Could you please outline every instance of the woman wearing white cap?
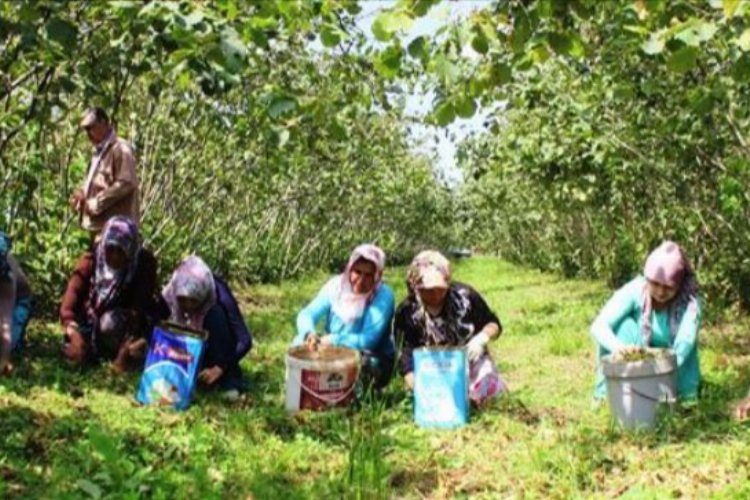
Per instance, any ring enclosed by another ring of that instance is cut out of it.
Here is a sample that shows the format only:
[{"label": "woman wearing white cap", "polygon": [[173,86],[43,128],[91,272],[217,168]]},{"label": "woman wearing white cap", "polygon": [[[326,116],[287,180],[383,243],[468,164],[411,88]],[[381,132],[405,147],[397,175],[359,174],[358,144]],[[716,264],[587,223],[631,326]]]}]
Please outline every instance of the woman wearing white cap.
[{"label": "woman wearing white cap", "polygon": [[502,329],[499,319],[491,310],[480,294],[468,285],[451,281],[450,262],[438,251],[424,251],[416,256],[409,267],[407,275],[407,287],[410,295],[398,306],[395,321],[396,336],[403,344],[401,371],[407,385],[413,389],[413,349],[425,346],[466,346],[470,364],[470,380],[469,395],[472,401],[479,404],[508,389],[498,373],[494,363],[486,348],[489,341],[501,335]]}]

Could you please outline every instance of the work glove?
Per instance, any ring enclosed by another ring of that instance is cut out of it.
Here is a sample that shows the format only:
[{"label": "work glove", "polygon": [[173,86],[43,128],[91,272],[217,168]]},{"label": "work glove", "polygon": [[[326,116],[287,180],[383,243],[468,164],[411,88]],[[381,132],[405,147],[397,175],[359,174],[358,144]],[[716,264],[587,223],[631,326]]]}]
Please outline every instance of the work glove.
[{"label": "work glove", "polygon": [[470,361],[474,362],[480,358],[484,353],[487,345],[490,339],[486,332],[482,331],[471,339],[467,344],[467,353]]}]

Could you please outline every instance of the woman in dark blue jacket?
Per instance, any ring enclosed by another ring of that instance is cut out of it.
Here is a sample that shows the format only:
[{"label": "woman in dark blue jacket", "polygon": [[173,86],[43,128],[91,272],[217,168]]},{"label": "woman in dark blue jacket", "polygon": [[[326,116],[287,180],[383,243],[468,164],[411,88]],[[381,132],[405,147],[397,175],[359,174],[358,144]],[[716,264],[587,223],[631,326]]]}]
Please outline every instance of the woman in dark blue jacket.
[{"label": "woman in dark blue jacket", "polygon": [[203,260],[196,256],[190,256],[180,264],[162,293],[159,316],[163,319],[169,318],[171,322],[196,330],[205,330],[208,334],[199,380],[204,385],[223,389],[228,397],[233,398],[245,389],[242,373],[239,362],[252,347],[252,337],[235,300],[227,284],[213,273]]}]

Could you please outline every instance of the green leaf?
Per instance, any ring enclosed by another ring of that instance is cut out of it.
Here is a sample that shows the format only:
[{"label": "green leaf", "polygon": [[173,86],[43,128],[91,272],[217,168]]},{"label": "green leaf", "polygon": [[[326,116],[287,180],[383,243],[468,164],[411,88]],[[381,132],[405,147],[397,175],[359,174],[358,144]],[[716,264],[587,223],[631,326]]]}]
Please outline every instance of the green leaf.
[{"label": "green leaf", "polygon": [[710,93],[703,95],[697,95],[691,102],[691,109],[696,113],[700,115],[705,115],[709,113],[713,110],[714,104],[714,100],[712,95]]},{"label": "green leaf", "polygon": [[82,491],[94,499],[98,499],[102,498],[102,491],[100,487],[94,483],[88,480],[84,479],[80,479],[75,483]]},{"label": "green leaf", "polygon": [[561,55],[568,55],[572,46],[572,43],[570,39],[566,34],[558,33],[550,33],[547,35],[547,39],[550,45],[555,52]]},{"label": "green leaf", "polygon": [[667,67],[672,71],[678,73],[684,73],[694,68],[697,62],[698,52],[697,48],[689,46],[685,46],[670,55],[667,60]]},{"label": "green leaf", "polygon": [[354,15],[359,14],[362,10],[361,6],[360,6],[356,0],[352,0],[348,2],[347,2],[345,6],[345,8],[349,14]]},{"label": "green leaf", "polygon": [[220,45],[221,51],[224,56],[225,67],[232,72],[237,72],[242,68],[244,58],[248,55],[248,50],[246,45],[239,37],[238,33],[233,28],[227,28],[222,32]]},{"label": "green leaf", "polygon": [[488,79],[484,78],[474,78],[469,81],[469,91],[471,96],[476,97],[481,97],[484,93],[489,87],[489,83]]},{"label": "green leaf", "polygon": [[376,59],[374,63],[375,69],[383,76],[387,78],[392,78],[398,75],[400,67],[403,50],[398,46],[391,46],[382,52]]},{"label": "green leaf", "polygon": [[536,10],[541,18],[548,18],[552,17],[554,13],[554,9],[553,5],[552,0],[540,0],[536,2]]},{"label": "green leaf", "polygon": [[579,35],[576,33],[551,33],[547,35],[547,39],[550,45],[555,52],[560,55],[568,55],[579,59],[585,55],[585,49]]},{"label": "green leaf", "polygon": [[615,88],[613,92],[613,97],[617,100],[626,102],[632,100],[634,93],[633,89],[628,85],[620,85]]},{"label": "green leaf", "polygon": [[548,60],[550,56],[550,53],[546,46],[542,45],[538,45],[531,50],[530,54],[529,54],[534,63],[542,63]]},{"label": "green leaf", "polygon": [[378,16],[373,23],[372,27],[372,31],[375,37],[380,41],[387,41],[391,39],[395,33],[401,30],[407,30],[411,25],[413,21],[412,17],[402,11],[385,11]]},{"label": "green leaf", "polygon": [[274,96],[269,104],[267,112],[271,118],[276,119],[284,114],[294,110],[297,104],[295,99],[285,96]]},{"label": "green leaf", "polygon": [[722,0],[722,7],[725,17],[730,18],[734,16],[740,4],[740,0]]},{"label": "green leaf", "polygon": [[738,45],[741,50],[746,52],[750,50],[750,28],[745,29],[738,39],[735,40],[735,44]]},{"label": "green leaf", "polygon": [[410,11],[416,16],[421,17],[426,15],[431,8],[440,2],[440,0],[411,0],[407,3],[411,3]]},{"label": "green leaf", "polygon": [[699,46],[702,42],[706,42],[713,38],[718,29],[718,27],[713,23],[702,21],[697,21],[675,35],[675,38],[683,42],[687,45],[695,47]]},{"label": "green leaf", "polygon": [[204,14],[199,10],[195,10],[186,16],[182,17],[183,20],[187,26],[193,27],[198,24],[202,22],[204,18]]},{"label": "green leaf", "polygon": [[663,51],[665,47],[665,43],[662,37],[655,33],[650,36],[648,40],[642,44],[641,48],[646,54],[653,55],[659,54]]},{"label": "green leaf", "polygon": [[464,118],[469,118],[473,117],[476,111],[476,104],[473,98],[468,96],[464,96],[456,101],[454,105],[455,112],[459,117]]},{"label": "green leaf", "polygon": [[489,51],[489,46],[487,38],[483,34],[479,33],[474,36],[471,42],[471,45],[474,51],[480,54],[485,54]]},{"label": "green leaf", "polygon": [[340,30],[336,28],[329,25],[326,25],[322,27],[320,34],[321,40],[323,45],[330,48],[338,45],[342,39]]},{"label": "green leaf", "polygon": [[75,25],[65,20],[58,18],[52,18],[46,25],[47,38],[68,50],[75,48],[78,30]]},{"label": "green leaf", "polygon": [[345,141],[348,137],[346,128],[337,120],[333,120],[329,126],[329,130],[332,136],[336,139],[340,141]]},{"label": "green leaf", "polygon": [[290,131],[285,128],[281,128],[283,129],[278,130],[276,136],[277,134],[277,147],[281,149],[287,144],[290,138]]},{"label": "green leaf", "polygon": [[407,50],[410,56],[416,59],[418,59],[425,63],[429,60],[429,53],[427,47],[425,38],[423,36],[419,36],[410,42],[407,48]]},{"label": "green leaf", "polygon": [[460,76],[460,69],[444,54],[439,54],[433,58],[434,67],[434,71],[438,76],[445,86],[456,82]]},{"label": "green leaf", "polygon": [[435,108],[432,114],[432,118],[438,126],[445,126],[449,124],[454,121],[455,117],[455,111],[451,103],[447,101],[441,101]]},{"label": "green leaf", "polygon": [[133,0],[115,0],[108,2],[109,8],[116,10],[127,10],[136,9],[140,6]]},{"label": "green leaf", "polygon": [[515,18],[513,29],[511,36],[511,46],[514,52],[518,53],[523,52],[525,45],[531,34],[532,28],[527,15],[523,14]]},{"label": "green leaf", "polygon": [[738,82],[742,83],[750,81],[750,55],[744,53],[735,63],[732,68],[731,73],[733,79]]},{"label": "green leaf", "polygon": [[510,82],[512,78],[512,72],[511,67],[507,64],[501,63],[493,65],[491,69],[490,68],[489,79],[490,83],[495,86],[499,86],[504,84]]},{"label": "green leaf", "polygon": [[384,42],[390,40],[394,34],[386,29],[382,20],[379,16],[375,20],[372,25],[371,30],[376,39]]}]

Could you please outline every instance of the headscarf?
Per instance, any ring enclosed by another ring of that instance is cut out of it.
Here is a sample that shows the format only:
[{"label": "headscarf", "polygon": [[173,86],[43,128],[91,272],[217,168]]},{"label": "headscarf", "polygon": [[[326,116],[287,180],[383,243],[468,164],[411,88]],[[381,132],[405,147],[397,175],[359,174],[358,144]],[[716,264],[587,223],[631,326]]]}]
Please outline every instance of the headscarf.
[{"label": "headscarf", "polygon": [[[205,317],[210,309],[216,304],[217,299],[215,282],[212,271],[200,257],[193,255],[183,260],[173,274],[169,282],[162,291],[162,295],[169,306],[171,314],[170,320],[184,326],[197,330],[202,330]],[[200,304],[195,311],[186,311],[182,309],[178,300],[179,297],[191,298]]]},{"label": "headscarf", "polygon": [[[451,272],[450,263],[447,258],[438,251],[431,250],[427,250],[419,253],[412,261],[407,271],[407,287],[410,294],[415,294],[419,288],[422,288],[426,281],[434,282],[436,277],[441,277],[446,286],[450,284],[451,278]],[[427,280],[425,278],[434,278]]]},{"label": "headscarf", "polygon": [[[137,227],[133,220],[124,216],[114,216],[107,221],[102,231],[100,240],[95,251],[95,268],[94,285],[91,290],[92,295],[91,305],[93,310],[89,312],[97,317],[110,304],[118,298],[122,291],[132,280],[138,266],[138,262],[141,249]],[[123,269],[117,270],[110,267],[106,261],[106,247],[117,247],[124,252],[127,258],[127,264]]]},{"label": "headscarf", "polygon": [[10,237],[4,232],[0,230],[0,280],[7,280],[11,279],[11,268],[8,259],[12,244]]},{"label": "headscarf", "polygon": [[[669,306],[669,326],[672,339],[676,336],[680,319],[685,312],[689,312],[693,314],[697,313],[697,300],[699,288],[695,274],[681,247],[673,241],[664,241],[661,245],[651,252],[646,261],[643,273],[648,280],[670,287],[679,287],[679,291]],[[652,333],[651,322],[651,317],[653,309],[653,300],[646,284],[644,288],[642,297],[641,332],[645,346],[649,345]]]},{"label": "headscarf", "polygon": [[[474,332],[473,324],[463,321],[471,307],[469,297],[460,289],[451,285],[451,272],[450,263],[446,257],[439,252],[432,250],[427,250],[419,253],[412,261],[407,271],[407,286],[410,295],[416,302],[417,306],[412,318],[416,324],[421,325],[425,333],[428,345],[447,345],[456,346],[465,344],[472,336]],[[439,276],[448,288],[443,307],[439,317],[434,317],[429,314],[418,292],[427,283],[440,283]]]},{"label": "headscarf", "polygon": [[[372,300],[381,286],[386,257],[383,250],[373,244],[362,244],[355,248],[350,257],[344,271],[340,276],[337,289],[332,300],[332,311],[346,323],[351,323],[362,317],[366,308]],[[361,259],[373,263],[376,269],[374,286],[370,292],[365,294],[356,294],[351,286],[350,274],[355,263]]]}]

